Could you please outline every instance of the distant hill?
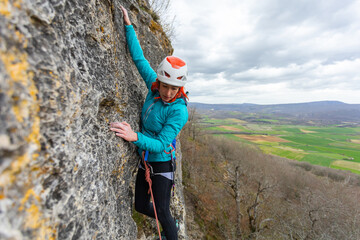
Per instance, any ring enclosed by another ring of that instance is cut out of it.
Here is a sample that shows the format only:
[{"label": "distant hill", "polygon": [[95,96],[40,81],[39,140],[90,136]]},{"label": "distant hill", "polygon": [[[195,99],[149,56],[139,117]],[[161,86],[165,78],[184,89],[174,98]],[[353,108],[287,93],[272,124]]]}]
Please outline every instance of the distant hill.
[{"label": "distant hill", "polygon": [[348,104],[337,101],[320,101],[316,102],[301,103],[285,104],[263,105],[245,103],[243,104],[209,104],[190,102],[189,106],[197,109],[200,113],[205,114],[217,115],[219,117],[219,112],[223,116],[227,112],[253,113],[269,117],[270,116],[277,117],[296,118],[297,120],[314,121],[325,123],[348,123],[346,122],[355,123],[360,123],[360,104]]}]

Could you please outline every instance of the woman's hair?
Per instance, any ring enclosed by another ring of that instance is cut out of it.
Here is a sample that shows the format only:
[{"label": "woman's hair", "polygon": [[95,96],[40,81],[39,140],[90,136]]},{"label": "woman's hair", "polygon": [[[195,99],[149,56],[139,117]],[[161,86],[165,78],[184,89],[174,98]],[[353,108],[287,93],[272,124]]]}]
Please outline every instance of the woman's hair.
[{"label": "woman's hair", "polygon": [[[178,98],[186,98],[188,101],[189,99],[185,92],[184,87],[178,87],[180,88],[178,92],[174,98],[170,101],[168,102],[170,103],[174,101]],[[161,81],[157,80],[156,81],[152,83],[151,90],[153,92],[158,91],[160,87],[160,82]]]}]

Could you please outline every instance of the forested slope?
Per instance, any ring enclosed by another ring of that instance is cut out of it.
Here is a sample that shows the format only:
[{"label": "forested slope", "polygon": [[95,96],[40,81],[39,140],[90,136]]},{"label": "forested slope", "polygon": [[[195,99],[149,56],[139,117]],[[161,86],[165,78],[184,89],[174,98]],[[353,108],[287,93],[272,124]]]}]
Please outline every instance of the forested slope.
[{"label": "forested slope", "polygon": [[358,200],[360,196],[360,176],[348,172],[316,166],[310,164],[263,154],[256,148],[223,138],[202,134],[201,130],[196,125],[196,118],[190,116],[190,121],[182,133],[183,175],[187,213],[187,223],[189,238],[194,239],[332,239],[359,239],[360,233],[360,205]]}]

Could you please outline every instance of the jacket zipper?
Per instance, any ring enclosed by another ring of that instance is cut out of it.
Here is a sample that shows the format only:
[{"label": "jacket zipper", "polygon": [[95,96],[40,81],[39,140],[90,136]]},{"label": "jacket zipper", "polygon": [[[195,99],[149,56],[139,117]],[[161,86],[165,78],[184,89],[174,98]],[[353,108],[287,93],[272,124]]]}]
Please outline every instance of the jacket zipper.
[{"label": "jacket zipper", "polygon": [[148,118],[150,113],[151,113],[152,109],[151,107],[158,101],[158,99],[156,100],[149,106],[144,115],[144,126]]}]

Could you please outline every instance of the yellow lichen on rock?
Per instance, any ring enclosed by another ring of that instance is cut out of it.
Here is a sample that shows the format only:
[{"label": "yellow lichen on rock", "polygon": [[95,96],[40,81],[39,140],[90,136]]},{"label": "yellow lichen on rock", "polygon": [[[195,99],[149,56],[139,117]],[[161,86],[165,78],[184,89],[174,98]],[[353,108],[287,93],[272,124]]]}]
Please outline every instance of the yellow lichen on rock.
[{"label": "yellow lichen on rock", "polygon": [[[8,81],[9,89],[7,93],[10,98],[16,100],[12,107],[16,120],[21,123],[24,122],[24,119],[28,119],[31,114],[38,112],[39,108],[37,102],[37,96],[38,91],[33,81],[33,72],[29,70],[29,64],[27,60],[27,54],[21,52],[14,48],[6,52],[0,51],[0,57],[5,67],[6,72],[10,79]],[[30,96],[31,101],[25,97],[20,98],[16,92],[16,88],[15,83],[23,86],[28,89],[28,93]]]},{"label": "yellow lichen on rock", "polygon": [[161,44],[164,49],[169,49],[169,55],[172,55],[173,50],[171,44],[171,43],[163,29],[161,25],[155,21],[151,19],[149,27],[151,31],[152,32],[157,36]]},{"label": "yellow lichen on rock", "polygon": [[23,122],[23,119],[27,116],[29,115],[28,102],[29,101],[23,100],[16,105],[13,105],[13,111],[18,122]]},{"label": "yellow lichen on rock", "polygon": [[150,24],[150,28],[153,33],[159,32],[163,32],[162,26],[158,23],[153,20],[151,20]]},{"label": "yellow lichen on rock", "polygon": [[11,13],[9,9],[10,8],[10,4],[9,4],[8,0],[0,0],[0,14],[4,16],[6,16],[6,17],[11,15]]},{"label": "yellow lichen on rock", "polygon": [[0,176],[0,187],[4,187],[9,186],[9,185],[14,183],[16,179],[16,177],[21,171],[30,161],[30,159],[27,153],[23,154],[25,155],[20,156],[15,159],[14,160],[8,168],[4,170]]},{"label": "yellow lichen on rock", "polygon": [[40,120],[38,116],[36,116],[33,122],[32,126],[32,130],[30,134],[25,138],[26,141],[32,145],[28,148],[28,151],[14,159],[10,166],[4,170],[0,176],[0,186],[3,187],[14,183],[18,174],[20,174],[27,167],[30,162],[35,160],[39,155],[39,154],[35,152],[40,149],[40,144],[39,140],[40,134]]},{"label": "yellow lichen on rock", "polygon": [[[28,183],[24,189],[24,197],[20,204],[19,211],[25,211],[27,218],[25,222],[26,228],[36,229],[37,239],[50,239],[53,235],[42,218],[41,207],[42,206],[40,197],[31,189],[25,190],[33,184],[32,171],[29,171],[29,164],[33,165],[33,169],[37,169],[33,163],[39,156],[40,144],[40,118],[38,115],[40,109],[38,101],[38,90],[33,79],[34,75],[29,63],[27,54],[20,49],[13,47],[4,51],[0,51],[0,59],[4,67],[6,88],[5,92],[11,102],[11,109],[14,120],[18,122],[17,126],[12,130],[20,133],[22,138],[22,143],[27,142],[27,147],[20,153],[15,154],[10,165],[3,170],[0,176],[0,186],[4,189],[10,188],[17,179],[19,175],[28,176]],[[23,46],[27,44],[23,36],[19,32],[15,32],[14,40],[18,41]],[[4,190],[4,198],[8,197]]]},{"label": "yellow lichen on rock", "polygon": [[[22,53],[16,49],[11,49],[6,52],[0,52],[0,56],[3,63],[6,71],[10,79],[8,81],[9,87],[8,96],[14,100],[15,102],[12,107],[16,120],[21,123],[26,119],[32,120],[32,126],[30,134],[26,137],[26,141],[34,143],[39,146],[40,120],[38,116],[39,108],[37,97],[38,91],[33,80],[33,72],[29,70],[29,65],[26,53]],[[20,84],[26,89],[29,97],[23,96],[19,97],[16,92],[16,88],[15,83]]]},{"label": "yellow lichen on rock", "polygon": [[19,211],[23,211],[25,208],[25,204],[31,199],[33,199],[37,201],[38,202],[40,201],[40,197],[35,193],[34,189],[29,189],[26,193],[24,197],[21,201],[20,208],[19,206]]},{"label": "yellow lichen on rock", "polygon": [[38,149],[40,148],[40,144],[39,140],[40,136],[40,118],[37,116],[35,116],[33,120],[32,129],[32,130],[28,136],[27,135],[26,140],[28,143],[32,143],[36,145]]},{"label": "yellow lichen on rock", "polygon": [[10,2],[7,0],[0,0],[0,15],[7,17],[11,16],[13,10],[12,7],[14,7],[18,9],[21,9],[22,0],[17,0]]},{"label": "yellow lichen on rock", "polygon": [[5,66],[6,71],[14,82],[19,82],[25,84],[27,83],[27,78],[28,80],[29,75],[28,71],[29,65],[27,61],[27,55],[26,53],[22,53],[18,50],[14,48],[13,48],[6,52],[1,52],[1,58]]},{"label": "yellow lichen on rock", "polygon": [[[41,198],[37,195],[33,189],[29,189],[25,195],[25,196],[21,201],[21,206],[19,207],[19,211],[26,211],[26,219],[24,227],[25,229],[29,229],[36,230],[36,239],[55,239],[56,230],[55,226],[49,226],[50,219],[44,218],[40,208],[38,206],[41,202]],[[26,207],[27,204],[30,207]]]},{"label": "yellow lichen on rock", "polygon": [[21,43],[22,43],[23,48],[26,48],[28,45],[28,39],[19,31],[15,31],[15,35],[17,39],[16,40]]}]

